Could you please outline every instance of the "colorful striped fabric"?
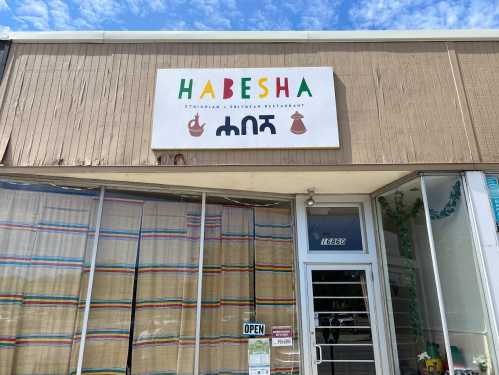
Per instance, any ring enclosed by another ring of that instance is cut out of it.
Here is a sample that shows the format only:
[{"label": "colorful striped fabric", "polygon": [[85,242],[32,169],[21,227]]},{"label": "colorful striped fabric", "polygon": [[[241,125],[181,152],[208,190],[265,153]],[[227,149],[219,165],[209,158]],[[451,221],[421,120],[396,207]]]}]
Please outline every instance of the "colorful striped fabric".
[{"label": "colorful striped fabric", "polygon": [[[199,203],[177,202],[112,195],[105,197],[83,365],[83,374],[126,374],[130,358],[132,375],[185,375],[193,373],[194,358],[201,207]],[[28,185],[4,185],[0,182],[0,283],[0,375],[67,375],[76,373],[92,248],[95,235],[97,197],[94,192],[36,186],[30,189]],[[271,373],[275,375],[299,374],[299,348],[296,335],[296,309],[294,283],[294,255],[290,209],[260,208],[208,204],[206,213],[200,351],[200,373],[204,375],[248,374],[247,339],[241,333],[243,322],[254,319],[265,323],[268,337],[273,326],[291,326],[295,330],[294,347],[272,348]],[[129,358],[130,341],[132,350]]]},{"label": "colorful striped fabric", "polygon": [[241,207],[218,205],[207,205],[207,214],[214,218],[219,218],[220,225],[210,227],[206,229],[206,235],[207,240],[204,251],[204,271],[202,300],[201,331],[200,356],[200,374],[217,374],[248,373],[247,345],[248,339],[242,336],[242,323],[254,317],[254,290],[253,286],[254,264],[254,242],[253,209],[248,207]]},{"label": "colorful striped fabric", "polygon": [[72,189],[60,191],[54,188],[44,191],[40,188],[31,190],[25,185],[23,189],[0,189],[0,290],[0,374],[28,374],[32,375],[57,374],[67,374],[73,348],[74,325],[78,312],[80,289],[85,253],[88,249],[91,227],[95,217],[96,205],[95,194],[66,194]]},{"label": "colorful striped fabric", "polygon": [[[294,250],[292,238],[291,214],[288,208],[255,208],[255,226],[256,294],[256,311],[257,319],[266,323],[269,331],[272,326],[291,326],[295,334],[297,330],[297,319],[295,297]],[[299,351],[300,346],[295,336],[293,347],[271,347],[271,374],[294,374],[299,373],[300,366]],[[287,364],[286,368],[281,367],[283,363]]]},{"label": "colorful striped fabric", "polygon": [[141,241],[139,256],[132,358],[132,374],[192,374],[194,367],[194,343],[196,319],[196,308],[201,205],[196,203],[153,201],[145,201],[142,220]]},{"label": "colorful striped fabric", "polygon": [[[142,201],[127,199],[106,198],[104,202],[96,266],[83,365],[83,373],[94,374],[122,374],[126,372],[130,334],[135,266],[137,254],[143,205]],[[73,354],[71,364],[71,372],[76,371],[82,321],[84,310],[89,273],[85,272],[82,281],[79,309]],[[90,264],[90,252],[85,261],[87,271]]]},{"label": "colorful striped fabric", "polygon": [[[289,325],[296,331],[296,319],[294,287],[294,260],[291,221],[291,212],[287,209],[239,207],[231,206],[208,206],[208,213],[213,217],[221,217],[220,225],[207,228],[206,235],[208,241],[205,247],[201,336],[201,346],[200,373],[204,375],[248,374],[247,343],[249,339],[241,335],[243,322],[252,319],[265,323],[267,331],[271,331],[273,325]],[[272,348],[271,374],[299,374],[299,347],[296,339],[293,348]],[[282,367],[282,363],[290,363],[292,367]]]}]

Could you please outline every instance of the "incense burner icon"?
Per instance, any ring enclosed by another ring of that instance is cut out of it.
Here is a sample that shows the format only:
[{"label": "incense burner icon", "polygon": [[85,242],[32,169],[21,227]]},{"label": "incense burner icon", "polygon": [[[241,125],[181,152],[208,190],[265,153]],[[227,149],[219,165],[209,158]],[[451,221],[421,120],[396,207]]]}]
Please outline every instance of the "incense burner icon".
[{"label": "incense burner icon", "polygon": [[295,134],[302,134],[306,132],[307,130],[302,120],[304,117],[302,114],[297,111],[295,111],[295,112],[291,117],[293,120],[292,125],[290,131]]},{"label": "incense burner icon", "polygon": [[199,115],[197,112],[193,119],[190,120],[187,125],[190,135],[194,137],[199,137],[203,134],[204,130],[205,123],[201,124],[200,126],[199,119]]}]

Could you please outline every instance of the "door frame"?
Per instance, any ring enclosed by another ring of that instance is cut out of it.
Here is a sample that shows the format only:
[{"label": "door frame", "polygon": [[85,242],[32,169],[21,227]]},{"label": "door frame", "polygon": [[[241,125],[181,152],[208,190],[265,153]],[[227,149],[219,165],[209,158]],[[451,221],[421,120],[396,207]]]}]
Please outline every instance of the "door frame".
[{"label": "door frame", "polygon": [[373,291],[371,296],[373,303],[371,310],[374,318],[372,323],[373,335],[373,343],[378,349],[379,356],[376,360],[377,371],[378,375],[392,374],[390,363],[389,350],[387,338],[388,334],[387,330],[388,324],[384,310],[384,294],[381,282],[381,271],[376,242],[376,234],[371,199],[369,195],[314,195],[315,207],[343,207],[348,206],[359,207],[364,247],[363,251],[308,251],[308,237],[306,207],[307,195],[297,195],[295,202],[297,261],[298,305],[301,338],[302,364],[302,375],[314,375],[313,368],[315,357],[315,349],[311,347],[309,310],[307,305],[309,300],[308,269],[312,266],[339,267],[345,269],[349,267],[367,267],[372,278]]},{"label": "door frame", "polygon": [[[311,264],[305,266],[307,275],[307,290],[308,298],[307,303],[308,307],[306,313],[308,317],[308,322],[309,328],[308,332],[303,332],[304,340],[308,339],[310,343],[310,347],[315,349],[316,338],[314,321],[315,319],[313,305],[312,271],[317,270],[332,270],[365,271],[368,298],[369,308],[369,315],[372,337],[372,341],[375,365],[377,375],[382,375],[381,356],[379,344],[379,340],[375,338],[378,331],[375,304],[372,266],[369,264]],[[311,351],[311,370],[313,375],[318,375],[316,370],[315,361],[315,350]]]}]

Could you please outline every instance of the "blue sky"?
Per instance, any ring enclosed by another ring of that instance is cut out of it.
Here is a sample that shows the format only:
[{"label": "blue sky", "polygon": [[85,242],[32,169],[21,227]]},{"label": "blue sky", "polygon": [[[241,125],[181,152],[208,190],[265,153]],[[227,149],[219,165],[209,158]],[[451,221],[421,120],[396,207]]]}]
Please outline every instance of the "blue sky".
[{"label": "blue sky", "polygon": [[355,1],[345,0],[121,0],[0,0],[0,31],[83,30],[334,30],[357,29],[422,29],[499,28],[499,0],[359,0]]}]

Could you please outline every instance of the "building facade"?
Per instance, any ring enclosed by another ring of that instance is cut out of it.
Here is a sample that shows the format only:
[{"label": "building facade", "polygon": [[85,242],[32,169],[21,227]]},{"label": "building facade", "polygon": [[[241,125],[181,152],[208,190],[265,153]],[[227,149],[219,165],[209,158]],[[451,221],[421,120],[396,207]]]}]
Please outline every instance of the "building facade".
[{"label": "building facade", "polygon": [[[454,32],[275,32],[195,33],[139,32],[11,33],[0,37],[0,374],[273,374],[334,375],[498,374],[499,350],[499,225],[499,126],[497,122],[499,75],[499,32]],[[211,147],[203,133],[208,110],[220,110],[210,99],[232,97],[233,74],[260,72],[256,78],[241,78],[240,98],[229,111],[253,109],[249,90],[258,87],[260,100],[274,89],[284,102],[263,108],[290,110],[291,137],[318,133],[309,146],[289,146],[283,138],[268,146],[261,134],[280,133],[280,118],[247,115],[233,134],[227,127],[224,135],[262,136],[255,142]],[[181,99],[207,96],[208,104],[181,104],[193,112],[186,128],[181,110],[171,110],[168,95]],[[318,67],[333,74],[319,83],[331,104],[320,101],[312,83],[302,83]],[[174,127],[155,128],[179,119],[192,144],[178,146]],[[207,76],[200,91],[190,90],[189,73]],[[301,81],[295,99],[287,99],[295,71]],[[174,77],[162,74],[183,74],[179,92],[169,89]],[[230,88],[218,93],[217,78]],[[173,146],[155,147],[166,140]],[[277,68],[276,84],[269,85]],[[313,111],[302,110],[310,101]]]}]

